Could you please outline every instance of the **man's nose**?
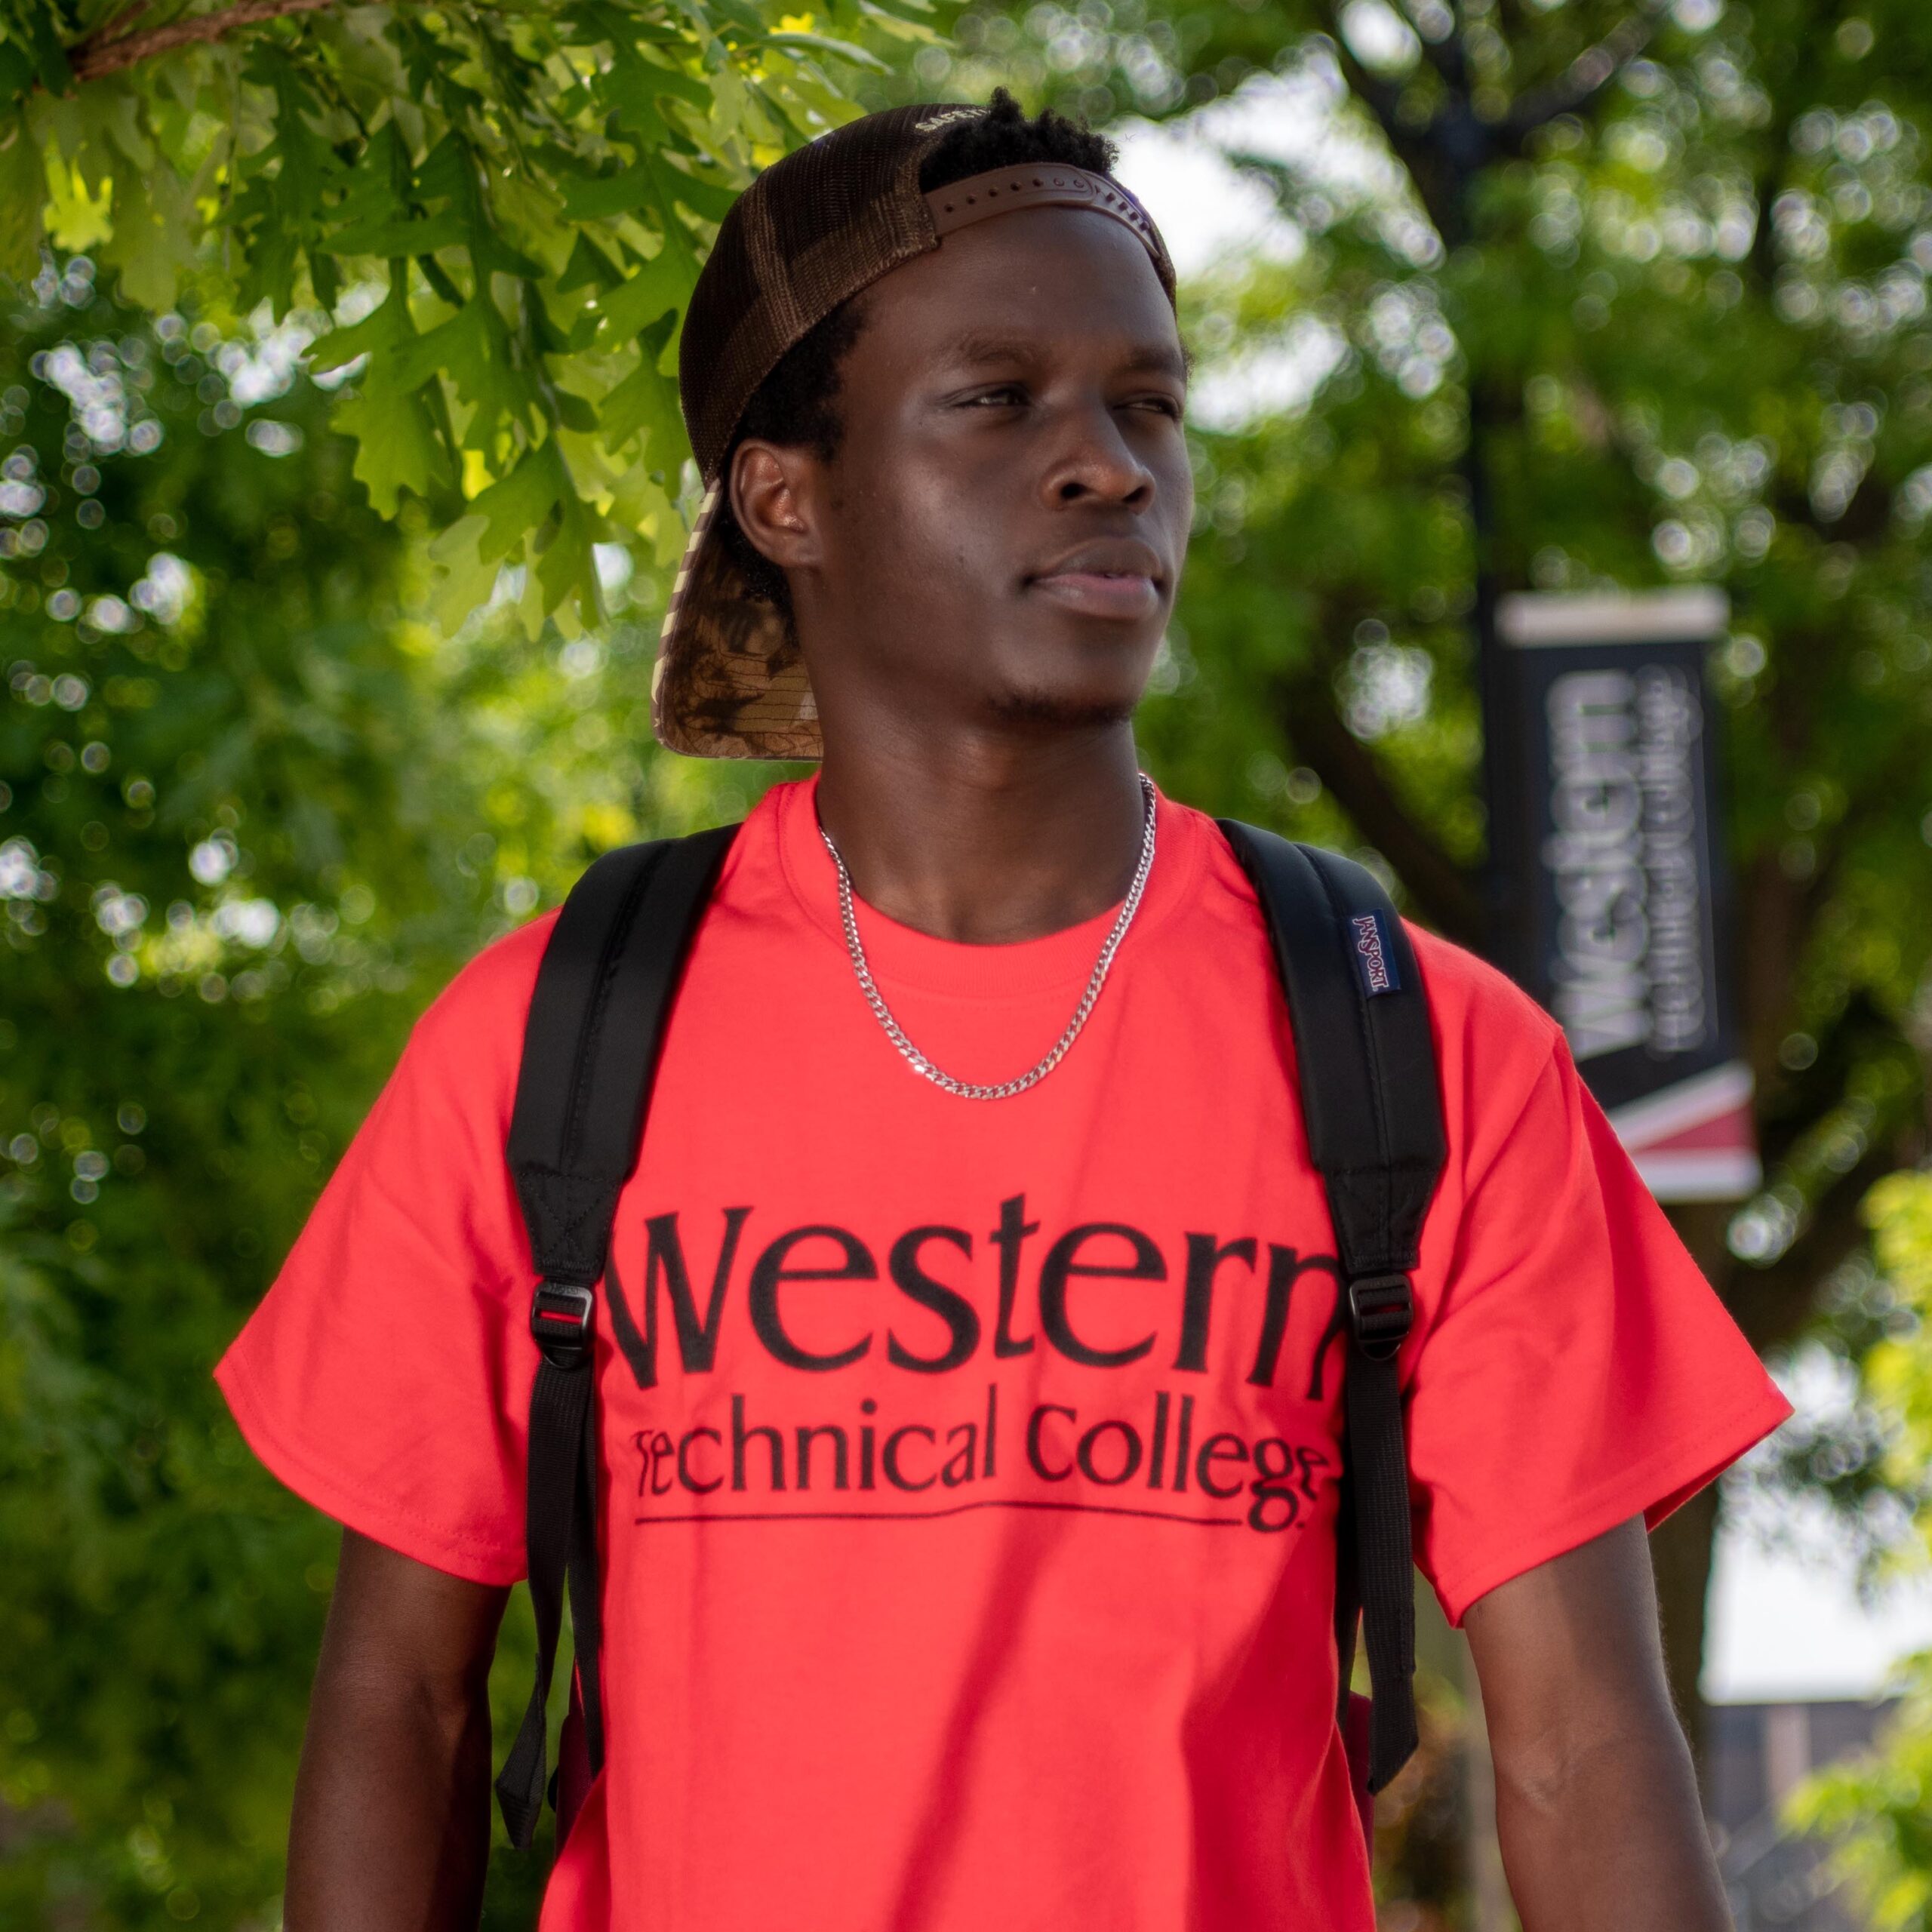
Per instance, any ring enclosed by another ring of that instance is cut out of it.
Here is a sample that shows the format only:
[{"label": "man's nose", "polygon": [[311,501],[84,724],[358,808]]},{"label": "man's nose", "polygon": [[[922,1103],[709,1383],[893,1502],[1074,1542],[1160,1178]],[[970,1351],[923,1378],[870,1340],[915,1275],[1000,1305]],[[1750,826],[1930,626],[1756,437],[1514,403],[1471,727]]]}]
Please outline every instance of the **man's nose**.
[{"label": "man's nose", "polygon": [[1056,435],[1054,452],[1043,477],[1044,495],[1055,506],[1091,496],[1141,509],[1152,501],[1155,489],[1155,475],[1134,452],[1109,405],[1101,398],[1069,408]]}]

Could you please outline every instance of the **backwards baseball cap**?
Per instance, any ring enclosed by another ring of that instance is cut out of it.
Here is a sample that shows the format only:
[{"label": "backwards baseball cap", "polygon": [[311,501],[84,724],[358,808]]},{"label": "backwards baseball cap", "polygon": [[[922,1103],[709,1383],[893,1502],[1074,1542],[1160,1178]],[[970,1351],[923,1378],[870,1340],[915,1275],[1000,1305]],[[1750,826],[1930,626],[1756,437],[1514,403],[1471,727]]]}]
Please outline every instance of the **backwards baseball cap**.
[{"label": "backwards baseball cap", "polygon": [[1010,211],[1050,205],[1086,208],[1124,223],[1144,244],[1171,302],[1176,290],[1172,266],[1155,224],[1131,193],[1106,175],[1059,162],[999,167],[926,194],[918,186],[921,163],[951,129],[987,115],[983,106],[926,104],[875,112],[824,134],[764,170],[728,211],[689,303],[679,349],[679,400],[705,491],[668,606],[654,679],[653,714],[657,736],[669,749],[699,756],[810,760],[823,751],[816,706],[788,615],[748,580],[721,529],[726,454],[752,395],[789,349],[843,303],[898,265],[933,249],[958,227]]}]

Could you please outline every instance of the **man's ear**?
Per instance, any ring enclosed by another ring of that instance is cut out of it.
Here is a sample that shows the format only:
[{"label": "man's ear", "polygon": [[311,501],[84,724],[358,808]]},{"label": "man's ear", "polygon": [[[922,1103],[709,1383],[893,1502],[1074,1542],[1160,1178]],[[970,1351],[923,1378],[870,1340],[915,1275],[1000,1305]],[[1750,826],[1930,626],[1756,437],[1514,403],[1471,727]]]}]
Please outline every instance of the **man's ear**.
[{"label": "man's ear", "polygon": [[807,568],[820,561],[820,546],[812,517],[816,502],[815,484],[823,466],[809,450],[748,438],[736,449],[728,483],[731,506],[739,528],[758,551],[783,570]]}]

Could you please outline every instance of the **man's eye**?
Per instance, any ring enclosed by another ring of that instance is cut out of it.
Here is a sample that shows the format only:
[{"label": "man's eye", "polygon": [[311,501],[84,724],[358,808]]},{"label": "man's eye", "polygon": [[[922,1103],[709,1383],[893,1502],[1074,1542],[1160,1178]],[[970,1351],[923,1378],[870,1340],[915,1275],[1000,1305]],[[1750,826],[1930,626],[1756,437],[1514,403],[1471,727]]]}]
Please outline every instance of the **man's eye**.
[{"label": "man's eye", "polygon": [[968,398],[967,406],[972,407],[989,404],[998,405],[1024,400],[1023,393],[1017,386],[1007,385]]},{"label": "man's eye", "polygon": [[1149,396],[1136,399],[1134,406],[1149,408],[1176,420],[1180,420],[1183,414],[1183,406],[1180,400],[1170,395]]}]

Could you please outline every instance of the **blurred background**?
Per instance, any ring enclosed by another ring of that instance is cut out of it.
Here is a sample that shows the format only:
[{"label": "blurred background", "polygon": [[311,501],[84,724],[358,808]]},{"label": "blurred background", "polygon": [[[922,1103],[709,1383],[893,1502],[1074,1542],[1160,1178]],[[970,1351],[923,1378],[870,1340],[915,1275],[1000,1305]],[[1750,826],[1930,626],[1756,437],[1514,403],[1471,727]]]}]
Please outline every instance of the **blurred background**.
[{"label": "blurred background", "polygon": [[[208,1380],[428,1000],[475,949],[556,900],[601,850],[737,816],[777,772],[695,764],[655,749],[647,702],[655,633],[694,491],[669,380],[684,296],[730,192],[812,131],[873,106],[1013,89],[1108,131],[1180,268],[1199,511],[1178,613],[1139,724],[1149,768],[1177,795],[1363,857],[1419,921],[1502,960],[1563,1008],[1562,881],[1543,831],[1549,666],[1665,667],[1689,706],[1705,1029],[1676,1072],[1619,1034],[1592,1075],[1700,1261],[1799,1408],[1793,1425],[1654,1539],[1672,1668],[1740,1927],[1932,1927],[1932,1593],[1924,1571],[1932,1518],[1932,1174],[1927,1171],[1932,940],[1932,17],[1912,1],[1107,0],[1007,8],[865,0],[795,13],[749,1],[418,11],[300,0],[278,10],[19,2],[0,26],[0,1924],[24,1928],[274,1927],[288,1795],[337,1534],[253,1464]],[[1389,1932],[1513,1925],[1494,1847],[1478,1709],[1460,1638],[1426,1626],[1423,1753],[1380,1809],[1377,1886]],[[541,1865],[501,1854],[492,1869],[489,1926],[531,1924]],[[507,1722],[524,1666],[519,1606],[499,1672]]]}]

